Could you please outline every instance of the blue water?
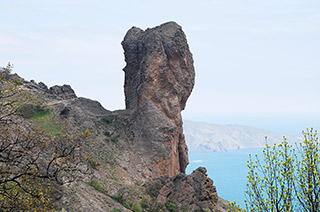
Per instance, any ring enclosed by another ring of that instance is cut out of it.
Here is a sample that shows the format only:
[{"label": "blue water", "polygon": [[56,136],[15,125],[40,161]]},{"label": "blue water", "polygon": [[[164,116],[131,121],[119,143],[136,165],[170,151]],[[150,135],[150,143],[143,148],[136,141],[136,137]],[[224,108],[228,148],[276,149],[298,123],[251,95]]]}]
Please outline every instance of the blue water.
[{"label": "blue water", "polygon": [[247,165],[247,161],[249,158],[249,153],[261,155],[263,148],[252,148],[250,149],[244,149],[226,152],[189,152],[189,159],[190,163],[187,168],[187,172],[189,175],[192,171],[201,166],[206,167],[208,176],[213,180],[217,190],[218,196],[229,201],[234,201],[235,199],[240,206],[244,208],[244,200],[245,198],[244,193],[246,189],[247,176],[248,170]]}]

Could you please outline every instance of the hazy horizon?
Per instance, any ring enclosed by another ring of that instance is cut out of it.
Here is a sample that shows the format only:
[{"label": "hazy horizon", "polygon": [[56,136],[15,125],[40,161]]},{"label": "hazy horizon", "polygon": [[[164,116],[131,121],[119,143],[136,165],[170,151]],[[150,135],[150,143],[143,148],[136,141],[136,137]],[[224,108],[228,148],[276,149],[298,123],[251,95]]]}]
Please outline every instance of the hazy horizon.
[{"label": "hazy horizon", "polygon": [[209,123],[221,125],[236,125],[249,126],[263,129],[268,130],[272,132],[287,134],[299,134],[307,128],[313,128],[320,131],[320,113],[265,113],[213,113],[200,113],[184,114],[183,112],[183,119],[192,121]]}]

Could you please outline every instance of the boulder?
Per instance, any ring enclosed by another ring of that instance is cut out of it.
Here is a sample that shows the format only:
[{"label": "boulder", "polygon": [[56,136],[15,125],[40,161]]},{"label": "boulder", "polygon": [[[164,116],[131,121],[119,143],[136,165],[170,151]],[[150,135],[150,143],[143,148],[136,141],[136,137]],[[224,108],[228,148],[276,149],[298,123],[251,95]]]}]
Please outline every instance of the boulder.
[{"label": "boulder", "polygon": [[200,167],[190,174],[191,175],[180,174],[165,181],[162,187],[159,192],[158,199],[161,202],[165,202],[169,200],[173,201],[179,209],[180,208],[190,209],[193,211],[210,211],[215,208],[217,208],[218,198],[216,188],[213,184],[213,181],[209,178],[208,178],[206,173],[207,171],[204,167]]}]

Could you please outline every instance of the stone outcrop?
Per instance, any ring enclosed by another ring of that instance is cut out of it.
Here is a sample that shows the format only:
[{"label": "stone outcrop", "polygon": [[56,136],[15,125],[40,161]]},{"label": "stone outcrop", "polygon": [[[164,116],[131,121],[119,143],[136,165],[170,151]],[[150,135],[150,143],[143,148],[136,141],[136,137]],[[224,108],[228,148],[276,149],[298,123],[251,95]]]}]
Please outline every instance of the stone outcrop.
[{"label": "stone outcrop", "polygon": [[43,93],[46,94],[46,97],[63,100],[77,98],[77,97],[74,91],[71,87],[70,85],[64,85],[60,86],[56,85],[49,88],[45,84],[41,82],[37,83],[33,80],[29,81],[31,82],[24,81],[26,82],[24,84],[26,88],[30,89],[35,93],[39,95],[43,96]]},{"label": "stone outcrop", "polygon": [[209,178],[208,178],[206,173],[207,171],[204,167],[200,167],[189,175],[183,174],[181,173],[174,177],[168,178],[163,177],[158,179],[154,181],[151,185],[156,188],[160,188],[158,192],[157,199],[161,202],[165,202],[169,200],[173,201],[178,208],[183,209],[188,209],[192,211],[211,211],[213,209],[218,207],[218,198],[215,185],[213,187],[213,181]]},{"label": "stone outcrop", "polygon": [[152,173],[152,178],[167,175],[174,176],[180,173],[184,173],[188,162],[188,154],[182,127],[181,111],[185,108],[186,102],[193,88],[195,75],[193,64],[193,59],[187,43],[186,37],[180,26],[174,22],[169,22],[156,27],[144,31],[136,27],[131,28],[127,33],[122,43],[125,55],[126,65],[124,69],[125,75],[125,86],[124,84],[126,109],[131,111],[130,123],[130,127],[134,134],[131,143],[133,148],[144,156],[145,161]]},{"label": "stone outcrop", "polygon": [[70,85],[56,86],[58,85],[51,87],[50,86],[49,93],[50,93],[54,95],[58,96],[64,99],[68,99],[75,98],[77,97]]}]

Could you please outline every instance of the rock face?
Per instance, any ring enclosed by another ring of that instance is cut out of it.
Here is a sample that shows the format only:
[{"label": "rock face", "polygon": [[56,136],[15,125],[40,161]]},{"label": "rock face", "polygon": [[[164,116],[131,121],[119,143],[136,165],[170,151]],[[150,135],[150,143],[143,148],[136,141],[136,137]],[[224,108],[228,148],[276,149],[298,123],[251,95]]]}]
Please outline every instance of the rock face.
[{"label": "rock face", "polygon": [[33,80],[32,80],[29,82],[25,81],[25,87],[29,89],[31,89],[38,94],[43,95],[42,93],[45,93],[47,97],[61,100],[72,99],[77,98],[77,97],[74,91],[71,87],[70,85],[64,85],[60,86],[56,85],[49,88],[43,83],[41,82],[37,83]]},{"label": "rock face", "polygon": [[215,185],[213,187],[213,181],[209,178],[208,178],[206,173],[207,171],[204,167],[200,167],[189,175],[180,174],[172,178],[165,181],[164,186],[160,189],[158,197],[158,201],[164,202],[169,199],[173,200],[179,208],[187,208],[193,211],[203,211],[212,209],[217,207],[218,198]]},{"label": "rock face", "polygon": [[186,102],[193,88],[195,75],[193,64],[193,59],[188,46],[185,34],[180,26],[173,22],[168,22],[157,27],[145,30],[134,27],[128,31],[122,43],[125,53],[125,57],[126,65],[124,69],[125,75],[125,82],[124,89],[125,93],[126,109],[131,111],[131,129],[134,133],[134,137],[131,142],[134,149],[145,156],[147,164],[151,164],[152,178],[165,175],[174,176],[180,173],[184,173],[188,162],[188,154],[182,127],[181,111],[185,108]]}]

